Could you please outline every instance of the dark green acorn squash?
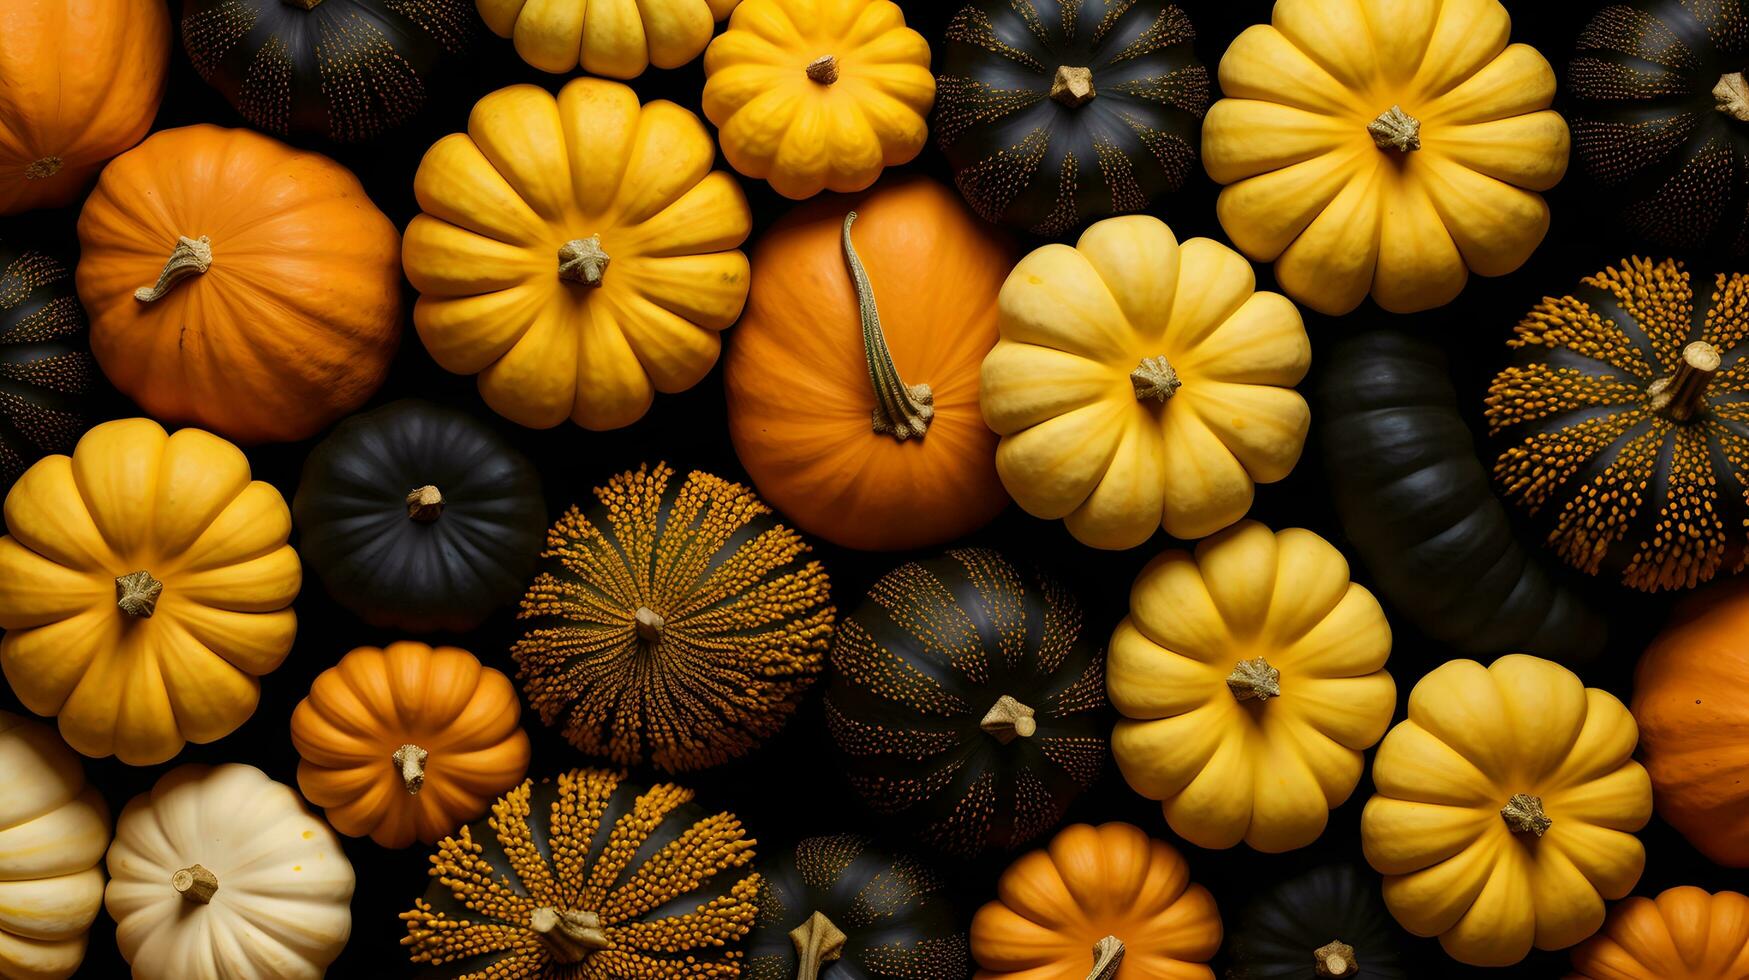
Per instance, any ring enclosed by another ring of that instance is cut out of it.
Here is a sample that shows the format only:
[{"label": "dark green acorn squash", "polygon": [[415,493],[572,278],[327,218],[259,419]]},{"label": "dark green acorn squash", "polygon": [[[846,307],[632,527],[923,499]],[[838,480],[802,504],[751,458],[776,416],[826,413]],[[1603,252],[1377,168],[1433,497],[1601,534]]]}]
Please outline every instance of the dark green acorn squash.
[{"label": "dark green acorn squash", "polygon": [[938,558],[903,565],[879,579],[851,618],[841,623],[831,655],[826,707],[828,723],[854,788],[871,809],[907,824],[928,844],[961,856],[1018,846],[1057,826],[1072,799],[1095,782],[1105,765],[1110,724],[1100,648],[1087,638],[1078,601],[1061,585],[986,549],[955,549]]},{"label": "dark green acorn squash", "polygon": [[1194,28],[1180,7],[1157,0],[972,0],[950,21],[940,69],[934,130],[964,196],[981,217],[1045,236],[1059,236],[1094,218],[1144,210],[1164,194],[1177,190],[1196,166],[1202,120],[1210,101],[1210,74],[1193,53]]},{"label": "dark green acorn squash", "polygon": [[87,321],[67,268],[43,252],[0,244],[0,496],[32,462],[44,455],[69,451],[91,422],[85,402],[97,372],[86,345]]},{"label": "dark green acorn squash", "polygon": [[415,632],[470,630],[521,592],[534,568],[547,522],[539,475],[529,461],[484,424],[466,414],[418,400],[403,400],[344,421],[308,455],[293,506],[301,557],[337,601],[371,625]]},{"label": "dark green acorn squash", "polygon": [[342,143],[367,139],[400,125],[417,112],[425,102],[428,81],[444,56],[462,52],[472,39],[478,20],[472,0],[185,0],[180,34],[189,57],[200,76],[217,89],[252,126],[280,135],[317,136]]},{"label": "dark green acorn squash", "polygon": [[867,839],[853,834],[808,838],[759,863],[762,881],[758,896],[759,913],[749,940],[744,975],[745,980],[962,980],[972,971],[968,939],[941,884],[932,871],[916,858],[886,854]]},{"label": "dark green acorn squash", "polygon": [[1382,596],[1423,633],[1465,655],[1484,656],[1521,651],[1570,662],[1593,656],[1603,647],[1605,621],[1521,543],[1476,451],[1475,440],[1461,415],[1444,354],[1432,343],[1397,332],[1379,331],[1348,338],[1323,358],[1314,396],[1316,425],[1332,496],[1346,535]]},{"label": "dark green acorn squash", "polygon": [[1227,980],[1407,980],[1411,975],[1413,939],[1394,922],[1381,899],[1379,877],[1349,864],[1325,865],[1269,888],[1253,900],[1229,935]]}]

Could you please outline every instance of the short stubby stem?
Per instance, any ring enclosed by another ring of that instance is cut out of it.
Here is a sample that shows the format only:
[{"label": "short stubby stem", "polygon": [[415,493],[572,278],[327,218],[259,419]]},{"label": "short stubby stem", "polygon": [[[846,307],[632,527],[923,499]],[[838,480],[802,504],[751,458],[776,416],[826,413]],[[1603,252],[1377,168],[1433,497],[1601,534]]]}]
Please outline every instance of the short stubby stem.
[{"label": "short stubby stem", "polygon": [[1542,800],[1537,796],[1521,793],[1513,795],[1500,811],[1502,817],[1510,830],[1515,834],[1531,834],[1540,839],[1552,825],[1552,820],[1544,811]]},{"label": "short stubby stem", "polygon": [[1036,731],[1035,710],[1004,693],[992,706],[980,722],[981,729],[990,734],[1003,744],[1009,744],[1017,738],[1031,737]]},{"label": "short stubby stem", "polygon": [[1359,966],[1355,952],[1352,946],[1337,939],[1313,951],[1316,976],[1320,978],[1347,978],[1355,976],[1358,972]]},{"label": "short stubby stem", "polygon": [[666,625],[666,621],[664,617],[647,607],[639,607],[636,611],[634,617],[634,626],[637,636],[646,643],[652,645],[659,643],[662,638]]},{"label": "short stubby stem", "polygon": [[1421,149],[1420,121],[1406,112],[1398,105],[1392,105],[1389,109],[1380,114],[1366,128],[1378,148],[1407,153]]},{"label": "short stubby stem", "polygon": [[445,499],[439,488],[433,485],[425,485],[410,491],[405,498],[409,518],[420,523],[433,523],[443,514],[446,503]]},{"label": "short stubby stem", "polygon": [[185,900],[193,904],[204,905],[208,904],[218,889],[218,878],[210,871],[197,863],[174,872],[171,880],[172,888]]},{"label": "short stubby stem", "polygon": [[852,242],[851,228],[859,216],[853,211],[847,214],[842,227],[842,247],[856,293],[865,356],[877,407],[871,412],[872,432],[890,436],[902,442],[911,438],[922,438],[927,432],[934,415],[933,390],[928,384],[907,385],[901,378],[886,340],[871,282]]},{"label": "short stubby stem", "polygon": [[1059,66],[1056,70],[1049,92],[1049,98],[1069,108],[1078,108],[1093,100],[1097,95],[1093,82],[1091,69],[1087,67]]},{"label": "short stubby stem", "polygon": [[1172,397],[1182,385],[1179,375],[1163,355],[1143,358],[1129,376],[1137,401],[1153,399],[1163,403]]},{"label": "short stubby stem", "polygon": [[1671,376],[1654,381],[1647,389],[1649,407],[1659,414],[1676,422],[1687,422],[1700,414],[1705,404],[1705,394],[1713,378],[1722,365],[1722,358],[1716,348],[1704,341],[1696,341],[1687,345],[1682,351],[1682,362]]},{"label": "short stubby stem", "polygon": [[164,585],[147,571],[142,570],[115,577],[116,605],[123,613],[137,618],[148,619],[153,615],[163,590]]},{"label": "short stubby stem", "polygon": [[1094,964],[1086,980],[1112,980],[1116,977],[1125,953],[1124,943],[1115,936],[1108,935],[1097,942],[1092,948]]},{"label": "short stubby stem", "polygon": [[561,279],[597,289],[603,284],[606,271],[612,259],[603,249],[600,235],[593,235],[588,238],[570,240],[563,244],[558,251],[558,274]]},{"label": "short stubby stem", "polygon": [[213,252],[209,236],[202,235],[197,240],[181,235],[154,285],[138,287],[133,294],[137,301],[147,303],[154,302],[164,297],[181,281],[192,276],[203,274],[210,269],[213,261]]},{"label": "short stubby stem", "polygon": [[547,947],[554,959],[563,964],[574,964],[580,962],[593,952],[607,948],[612,945],[597,914],[590,911],[578,911],[542,906],[531,912],[530,928]]},{"label": "short stubby stem", "polygon": [[812,81],[823,86],[829,86],[833,84],[839,79],[840,71],[836,58],[830,54],[816,59],[807,66],[805,70],[807,77]]},{"label": "short stubby stem", "polygon": [[409,743],[401,745],[392,755],[391,760],[403,784],[405,791],[410,795],[418,795],[422,788],[426,777],[425,767],[429,757],[429,751],[418,745]]},{"label": "short stubby stem", "polygon": [[823,964],[840,959],[848,937],[823,913],[816,909],[803,924],[790,931],[789,936],[797,953],[799,964],[795,980],[818,980]]},{"label": "short stubby stem", "polygon": [[1734,72],[1722,75],[1712,90],[1716,110],[1740,121],[1749,122],[1749,83],[1742,72]]},{"label": "short stubby stem", "polygon": [[1259,657],[1238,662],[1226,681],[1231,693],[1239,701],[1256,700],[1261,702],[1281,695],[1280,671],[1269,664],[1265,658]]},{"label": "short stubby stem", "polygon": [[283,0],[287,5],[305,11],[309,11],[313,10],[321,4],[324,0]]},{"label": "short stubby stem", "polygon": [[23,172],[25,179],[30,180],[37,180],[46,179],[53,176],[60,171],[63,165],[62,157],[50,155],[38,159],[27,165]]}]

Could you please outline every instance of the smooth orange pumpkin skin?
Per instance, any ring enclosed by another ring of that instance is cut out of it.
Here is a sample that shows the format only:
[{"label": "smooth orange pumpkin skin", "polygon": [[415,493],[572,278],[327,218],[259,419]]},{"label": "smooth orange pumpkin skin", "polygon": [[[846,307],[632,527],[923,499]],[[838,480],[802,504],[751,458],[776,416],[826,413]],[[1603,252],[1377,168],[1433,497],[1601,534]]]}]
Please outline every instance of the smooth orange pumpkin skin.
[{"label": "smooth orange pumpkin skin", "polygon": [[1749,700],[1749,579],[1720,582],[1680,608],[1638,661],[1631,707],[1640,731],[1641,755],[1653,783],[1656,812],[1713,862],[1735,868],[1749,867]]},{"label": "smooth orange pumpkin skin", "polygon": [[[738,456],[766,500],[803,529],[842,546],[865,550],[899,550],[930,546],[961,537],[993,519],[1009,502],[995,469],[996,436],[984,423],[979,405],[981,362],[997,340],[997,295],[1016,257],[1011,243],[972,215],[953,191],[922,177],[883,182],[860,195],[826,197],[802,206],[776,223],[754,247],[751,290],[745,314],[730,337],[724,375],[731,435]],[[930,384],[934,395],[934,417],[925,436],[904,441],[872,432],[871,413],[877,405],[864,352],[856,295],[841,246],[842,221],[850,210],[859,213],[851,237],[871,281],[886,338],[901,378],[907,385]]]},{"label": "smooth orange pumpkin skin", "polygon": [[1667,889],[1654,899],[1633,896],[1613,906],[1603,930],[1574,950],[1572,980],[1741,980],[1749,975],[1749,897],[1729,890],[1711,894],[1695,886],[1684,886]]},{"label": "smooth orange pumpkin skin", "polygon": [[[316,678],[309,696],[295,708],[290,725],[293,743],[302,758],[297,773],[299,788],[313,804],[325,808],[328,821],[341,833],[355,837],[368,835],[381,846],[401,849],[417,840],[430,844],[485,812],[496,797],[523,781],[530,760],[530,742],[520,725],[520,705],[511,680],[462,649],[405,641],[382,648],[358,647]],[[408,792],[392,756],[408,743],[425,749],[424,783],[417,795]]]},{"label": "smooth orange pumpkin skin", "polygon": [[43,207],[59,207],[74,201],[106,161],[140,141],[150,128],[163,93],[170,51],[170,23],[167,6],[162,0],[6,0],[0,4],[0,130],[0,216]]},{"label": "smooth orange pumpkin skin", "polygon": [[[303,440],[362,405],[385,379],[401,333],[400,237],[351,172],[323,155],[297,149],[253,131],[202,124],[159,132],[106,166],[78,221],[82,255],[76,271],[76,289],[91,319],[91,349],[108,379],[158,420],[198,425],[244,443]],[[179,238],[204,236],[211,238],[212,267],[175,284],[165,296],[149,304],[134,297],[136,287],[154,285]]]}]

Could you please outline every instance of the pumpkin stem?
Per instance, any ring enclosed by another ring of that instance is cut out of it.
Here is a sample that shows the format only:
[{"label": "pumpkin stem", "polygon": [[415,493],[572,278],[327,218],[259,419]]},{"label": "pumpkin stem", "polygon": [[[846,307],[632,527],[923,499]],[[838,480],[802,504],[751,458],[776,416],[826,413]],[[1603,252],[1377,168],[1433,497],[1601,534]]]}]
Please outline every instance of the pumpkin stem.
[{"label": "pumpkin stem", "polygon": [[830,54],[819,58],[807,65],[805,70],[808,78],[814,82],[823,86],[830,86],[838,80],[840,75],[839,67],[835,57]]},{"label": "pumpkin stem", "polygon": [[665,618],[647,607],[639,607],[635,614],[635,630],[638,636],[647,644],[654,645],[660,641],[666,626]]},{"label": "pumpkin stem", "polygon": [[928,384],[906,385],[900,377],[885,337],[871,283],[852,242],[851,229],[858,216],[853,210],[846,216],[842,230],[842,246],[857,295],[865,354],[877,405],[872,414],[873,431],[877,434],[887,434],[902,442],[914,436],[921,439],[926,433],[934,413],[932,388]]},{"label": "pumpkin stem", "polygon": [[204,905],[208,904],[218,888],[218,878],[210,871],[197,863],[174,872],[171,881],[172,887],[185,900],[195,904]]},{"label": "pumpkin stem", "polygon": [[1716,102],[1715,109],[1742,122],[1749,122],[1749,83],[1742,72],[1723,74],[1712,90],[1712,94]]},{"label": "pumpkin stem", "polygon": [[1501,816],[1514,834],[1533,834],[1540,839],[1552,825],[1552,819],[1546,815],[1541,799],[1536,796],[1522,793],[1513,795],[1500,811]]},{"label": "pumpkin stem", "polygon": [[151,618],[163,590],[163,583],[156,579],[147,571],[142,570],[115,577],[116,604],[119,609],[128,615],[144,619]]},{"label": "pumpkin stem", "polygon": [[597,913],[590,911],[559,910],[549,906],[540,906],[531,913],[530,927],[547,946],[554,959],[563,964],[574,964],[582,961],[592,952],[608,948],[613,944],[605,932]]},{"label": "pumpkin stem", "polygon": [[1393,149],[1405,153],[1421,149],[1420,131],[1421,122],[1407,113],[1398,105],[1394,105],[1377,117],[1366,129],[1380,149]]},{"label": "pumpkin stem", "polygon": [[1059,66],[1056,70],[1049,92],[1049,98],[1069,108],[1077,108],[1093,100],[1098,95],[1093,85],[1091,68],[1085,67]]},{"label": "pumpkin stem", "polygon": [[824,914],[816,909],[806,921],[788,934],[800,960],[795,980],[817,980],[823,964],[840,959],[848,937]]},{"label": "pumpkin stem", "polygon": [[1115,980],[1125,952],[1125,945],[1117,937],[1108,935],[1097,942],[1092,948],[1094,962],[1092,970],[1089,974],[1087,980]]},{"label": "pumpkin stem", "polygon": [[409,795],[418,795],[422,788],[425,780],[425,765],[429,756],[428,750],[418,745],[409,743],[401,746],[394,752],[391,758],[403,782],[404,788]]},{"label": "pumpkin stem", "polygon": [[1143,359],[1129,376],[1138,402],[1152,398],[1164,403],[1183,385],[1177,373],[1163,355]]},{"label": "pumpkin stem", "polygon": [[1002,695],[980,721],[980,727],[1003,744],[1008,744],[1018,737],[1031,737],[1036,730],[1035,710],[1008,695]]},{"label": "pumpkin stem", "polygon": [[283,0],[288,5],[306,11],[311,11],[321,4],[324,0]]},{"label": "pumpkin stem", "polygon": [[561,279],[592,287],[599,287],[603,284],[605,272],[611,261],[610,257],[602,248],[600,235],[593,235],[585,239],[573,239],[561,246],[558,252],[559,267],[558,274]]},{"label": "pumpkin stem", "polygon": [[1280,680],[1280,671],[1269,664],[1265,658],[1259,657],[1239,661],[1227,679],[1227,684],[1234,697],[1239,701],[1256,700],[1261,702],[1281,695]]},{"label": "pumpkin stem", "polygon": [[1318,978],[1342,978],[1354,976],[1358,971],[1358,962],[1353,946],[1336,940],[1314,950],[1315,971]]},{"label": "pumpkin stem", "polygon": [[46,179],[53,176],[60,171],[63,165],[62,157],[50,155],[38,159],[28,164],[23,172],[24,177],[28,180]]},{"label": "pumpkin stem", "polygon": [[207,272],[214,260],[209,236],[202,235],[197,239],[179,236],[178,241],[154,285],[138,287],[133,294],[137,301],[148,303],[159,300],[184,278]]},{"label": "pumpkin stem", "polygon": [[405,498],[409,518],[420,523],[433,523],[442,515],[446,502],[440,490],[433,485],[425,485],[410,491]]},{"label": "pumpkin stem", "polygon": [[1714,375],[1722,365],[1722,359],[1715,347],[1703,341],[1696,341],[1687,345],[1682,352],[1682,362],[1672,376],[1654,381],[1648,388],[1648,404],[1651,409],[1674,421],[1683,422],[1689,421],[1702,410],[1706,391]]}]

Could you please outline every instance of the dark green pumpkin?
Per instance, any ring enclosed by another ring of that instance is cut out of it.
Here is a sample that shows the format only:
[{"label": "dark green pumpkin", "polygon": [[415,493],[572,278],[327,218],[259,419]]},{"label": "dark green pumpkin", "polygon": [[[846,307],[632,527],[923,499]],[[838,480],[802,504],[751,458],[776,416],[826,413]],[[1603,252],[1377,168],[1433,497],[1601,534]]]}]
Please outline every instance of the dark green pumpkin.
[{"label": "dark green pumpkin", "polygon": [[935,873],[916,858],[886,854],[868,839],[853,834],[809,838],[760,861],[759,913],[748,941],[744,980],[964,980],[972,970],[968,939]]},{"label": "dark green pumpkin", "polygon": [[930,845],[966,857],[991,848],[1009,850],[1057,826],[1072,799],[1095,782],[1105,765],[1109,727],[1101,651],[1087,636],[1078,602],[1063,586],[986,549],[955,549],[938,558],[907,564],[878,579],[856,612],[840,625],[830,659],[827,719],[852,784],[871,809],[902,821]]},{"label": "dark green pumpkin", "polygon": [[1158,0],[972,0],[950,21],[939,73],[934,130],[965,198],[982,217],[1044,236],[1059,236],[1094,218],[1145,210],[1164,194],[1177,190],[1197,165],[1201,123],[1209,104],[1210,74],[1193,53],[1194,29],[1181,8]]},{"label": "dark green pumpkin", "polygon": [[1727,250],[1739,255],[1749,252],[1749,92],[1741,74],[1749,64],[1749,8],[1738,0],[1634,0],[1605,4],[1580,34],[1566,77],[1575,152],[1586,169],[1623,211],[1623,220],[1636,237],[1665,248]]},{"label": "dark green pumpkin", "polygon": [[184,0],[181,39],[195,69],[253,126],[279,135],[316,136],[340,142],[366,140],[403,123],[422,108],[429,81],[444,55],[460,53],[470,42],[478,21],[472,0]]},{"label": "dark green pumpkin", "polygon": [[[547,522],[539,475],[530,462],[483,423],[466,414],[419,400],[403,400],[345,420],[308,455],[293,506],[301,557],[338,602],[372,625],[414,632],[470,630],[521,592],[534,568]],[[438,498],[413,492],[434,487]]]},{"label": "dark green pumpkin", "polygon": [[1473,435],[1461,415],[1444,354],[1436,345],[1398,332],[1379,331],[1350,337],[1323,356],[1314,396],[1319,441],[1332,496],[1345,533],[1383,598],[1422,632],[1459,653],[1478,657],[1521,651],[1570,662],[1596,655],[1605,641],[1605,623],[1580,595],[1558,580],[1559,569],[1522,544],[1478,457]]},{"label": "dark green pumpkin", "polygon": [[1334,977],[1344,980],[1409,980],[1414,940],[1395,923],[1381,900],[1379,876],[1362,871],[1350,863],[1323,866],[1269,888],[1252,901],[1228,936],[1228,980],[1323,980]]},{"label": "dark green pumpkin", "polygon": [[97,371],[86,346],[87,320],[67,268],[44,252],[17,248],[0,241],[0,495],[36,460],[44,455],[69,451],[91,422],[85,402]]}]

